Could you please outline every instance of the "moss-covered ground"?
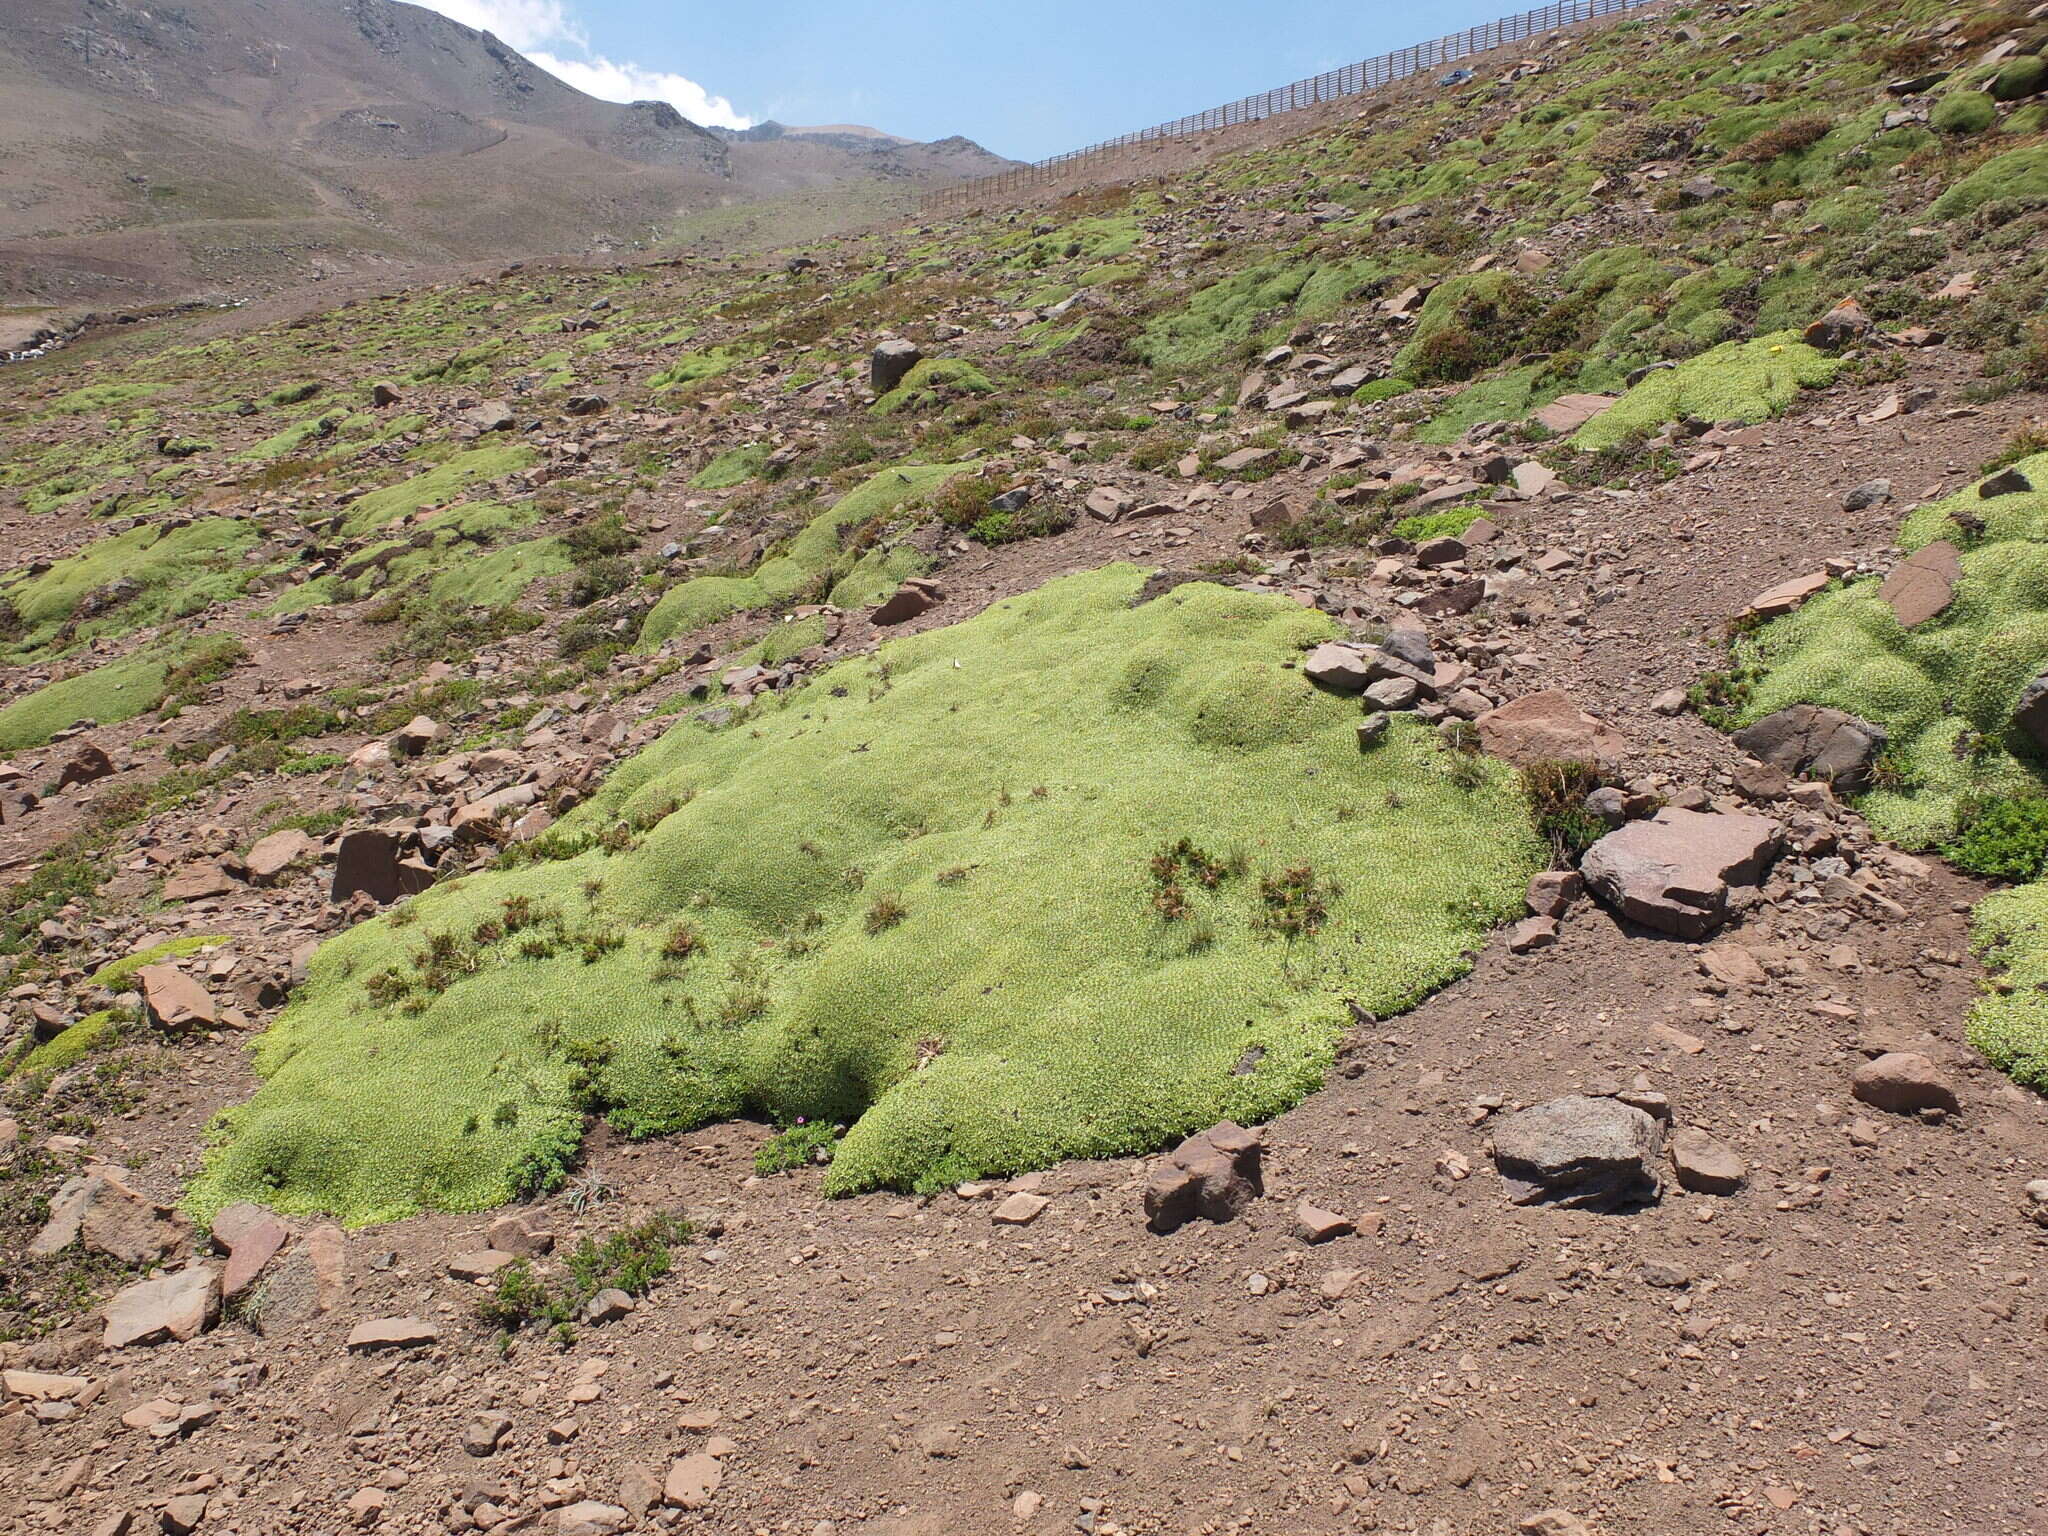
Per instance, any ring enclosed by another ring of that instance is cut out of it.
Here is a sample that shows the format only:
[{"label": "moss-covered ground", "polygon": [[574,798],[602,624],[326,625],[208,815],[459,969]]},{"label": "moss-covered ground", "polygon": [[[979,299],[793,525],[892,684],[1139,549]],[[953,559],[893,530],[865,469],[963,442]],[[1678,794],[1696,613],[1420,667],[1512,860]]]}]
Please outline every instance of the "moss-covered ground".
[{"label": "moss-covered ground", "polygon": [[1512,912],[1539,857],[1519,791],[1501,771],[1453,776],[1427,730],[1402,723],[1379,751],[1359,752],[1353,704],[1311,689],[1294,664],[1333,624],[1281,599],[1195,584],[1133,609],[1144,572],[1112,566],[1001,603],[968,623],[892,642],[715,731],[688,720],[616,773],[600,797],[555,829],[552,862],[466,878],[417,900],[404,927],[380,918],[325,945],[301,996],[257,1048],[266,1086],[230,1116],[192,1200],[202,1211],[242,1197],[363,1222],[426,1208],[478,1208],[561,1174],[592,1111],[639,1135],[740,1115],[851,1121],[829,1179],[832,1191],[932,1186],[1081,1156],[1140,1151],[1219,1118],[1267,1118],[1317,1086],[1354,1002],[1378,1014],[1397,1012],[1460,973],[1484,929]]},{"label": "moss-covered ground", "polygon": [[[1978,914],[1978,944],[2007,974],[1973,1013],[1969,1038],[1988,1058],[2022,1082],[2048,1090],[2048,1007],[2036,983],[2048,977],[2048,894],[2038,838],[1969,837],[1973,827],[2028,824],[2027,808],[2043,808],[2048,781],[2039,749],[2013,722],[2013,711],[2025,687],[2048,667],[2048,489],[1986,497],[1975,486],[1909,513],[1898,537],[1909,551],[1943,538],[1961,548],[1962,579],[1946,612],[1906,630],[1871,579],[1835,586],[1738,643],[1736,662],[1749,693],[1741,717],[1751,720],[1796,702],[1822,703],[1882,724],[1891,735],[1876,782],[1859,806],[1882,833],[1911,847],[1936,847],[1993,871],[2030,882],[1986,900]],[[2036,486],[2048,487],[2048,453],[2020,461],[2019,468]]]}]

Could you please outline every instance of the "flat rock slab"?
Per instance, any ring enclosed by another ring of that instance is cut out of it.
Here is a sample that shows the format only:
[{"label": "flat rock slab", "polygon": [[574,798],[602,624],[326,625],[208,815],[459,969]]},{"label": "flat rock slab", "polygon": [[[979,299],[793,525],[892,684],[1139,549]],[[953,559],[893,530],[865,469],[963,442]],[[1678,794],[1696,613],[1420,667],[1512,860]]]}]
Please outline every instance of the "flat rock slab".
[{"label": "flat rock slab", "polygon": [[1831,578],[1823,571],[1791,578],[1768,589],[1753,598],[1745,611],[1745,616],[1759,618],[1775,617],[1795,610],[1827,587]]},{"label": "flat rock slab", "polygon": [[397,1348],[414,1348],[432,1345],[440,1339],[440,1330],[437,1324],[411,1317],[396,1317],[369,1320],[357,1325],[348,1336],[345,1347],[352,1352],[367,1352]]},{"label": "flat rock slab", "polygon": [[1746,1164],[1740,1156],[1703,1131],[1693,1127],[1684,1127],[1675,1132],[1671,1138],[1670,1157],[1677,1182],[1686,1191],[1722,1196],[1735,1194],[1746,1181]]},{"label": "flat rock slab", "polygon": [[193,1265],[183,1270],[132,1284],[119,1292],[106,1304],[103,1346],[110,1349],[136,1344],[146,1345],[194,1338],[218,1317],[221,1301],[218,1271],[208,1265]]},{"label": "flat rock slab", "polygon": [[1611,767],[1627,749],[1627,738],[1580,709],[1570,696],[1561,690],[1548,690],[1520,698],[1478,716],[1474,723],[1486,752],[1518,766],[1547,761],[1573,761]]},{"label": "flat rock slab", "polygon": [[1529,419],[1553,433],[1563,435],[1575,432],[1595,419],[1616,403],[1618,396],[1578,393],[1564,395],[1535,411]]},{"label": "flat rock slab", "polygon": [[154,964],[139,967],[135,974],[150,1022],[160,1029],[212,1028],[219,1021],[216,1002],[202,985],[173,966]]},{"label": "flat rock slab", "polygon": [[1608,1209],[1655,1200],[1662,1187],[1655,1165],[1662,1146],[1661,1124],[1648,1113],[1615,1099],[1571,1095],[1511,1114],[1495,1130],[1492,1138],[1495,1161],[1513,1203],[1520,1205],[1543,1203],[1577,1207]]},{"label": "flat rock slab", "polygon": [[1757,885],[1777,852],[1782,831],[1776,822],[1759,816],[1692,811],[1666,807],[1648,820],[1628,824],[1598,840],[1581,860],[1581,871],[1592,893],[1624,918],[1685,939],[1704,938],[1727,919],[1731,887]]},{"label": "flat rock slab", "polygon": [[1962,574],[1959,550],[1949,542],[1937,540],[1923,547],[1894,569],[1880,587],[1879,596],[1890,605],[1902,627],[1912,628],[1939,615],[1951,605]]}]

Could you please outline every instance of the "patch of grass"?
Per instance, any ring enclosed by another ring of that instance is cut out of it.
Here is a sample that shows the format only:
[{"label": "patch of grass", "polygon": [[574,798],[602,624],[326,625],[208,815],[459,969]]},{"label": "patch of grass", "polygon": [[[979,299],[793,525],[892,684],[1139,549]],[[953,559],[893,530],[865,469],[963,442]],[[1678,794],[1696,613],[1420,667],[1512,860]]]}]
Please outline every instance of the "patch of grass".
[{"label": "patch of grass", "polygon": [[[191,1201],[202,1212],[256,1193],[281,1211],[336,1211],[351,1221],[496,1204],[532,1172],[562,1176],[591,1102],[637,1135],[739,1116],[848,1123],[827,1187],[943,1187],[962,1178],[1148,1148],[1217,1120],[1266,1118],[1319,1084],[1349,1017],[1345,1001],[1386,1016],[1463,972],[1480,933],[1517,910],[1526,876],[1544,860],[1511,777],[1486,764],[1474,789],[1448,783],[1431,732],[1403,722],[1375,754],[1356,752],[1353,705],[1305,686],[1291,662],[1338,627],[1280,597],[1193,583],[1133,609],[1145,571],[1114,565],[999,603],[967,623],[893,641],[754,706],[746,729],[712,731],[688,720],[629,763],[557,829],[574,840],[657,804],[677,806],[637,841],[443,883],[410,903],[422,929],[467,934],[515,898],[557,910],[568,931],[604,926],[624,941],[586,966],[573,948],[527,957],[509,932],[415,1013],[366,995],[367,978],[411,965],[409,940],[382,917],[330,940],[282,1020],[256,1046],[263,1088],[228,1116]],[[1207,934],[1153,916],[1145,870],[1161,844],[1184,834],[1203,849],[1243,847],[1274,883],[1225,882],[1203,901]],[[678,965],[660,955],[681,911],[701,930],[706,956]],[[608,1048],[595,1070],[571,1062],[571,1043],[604,1039]],[[877,892],[896,893],[902,915],[868,932]],[[1265,1052],[1254,1072],[1234,1071],[1252,1046]]]},{"label": "patch of grass", "polygon": [[1973,947],[1996,978],[1994,987],[1973,1008],[1966,1031],[1969,1044],[2014,1081],[2042,1093],[2048,1093],[2048,881],[2037,881],[1992,895],[1979,904],[1973,920]]},{"label": "patch of grass", "polygon": [[690,483],[695,488],[708,490],[725,489],[745,483],[760,475],[770,454],[768,444],[758,443],[728,449],[718,455],[694,476]]},{"label": "patch of grass", "polygon": [[168,531],[151,523],[93,543],[76,555],[53,562],[45,572],[0,585],[20,621],[23,632],[11,648],[18,657],[34,651],[55,637],[64,622],[78,618],[72,638],[114,635],[199,612],[214,603],[240,595],[256,572],[242,558],[261,538],[254,524],[239,518],[205,518]]},{"label": "patch of grass", "polygon": [[159,964],[166,960],[195,954],[208,946],[228,942],[226,936],[204,935],[171,939],[103,966],[89,976],[88,985],[118,992],[132,986],[136,974],[143,966]]},{"label": "patch of grass", "polygon": [[1990,95],[1975,91],[1961,91],[1948,95],[1936,104],[1930,116],[1930,125],[1935,131],[1954,136],[1967,136],[1982,133],[1994,125],[1997,114],[1996,103]]},{"label": "patch of grass", "polygon": [[551,1280],[541,1277],[527,1260],[520,1260],[502,1269],[491,1294],[477,1305],[480,1318],[508,1335],[530,1326],[546,1326],[560,1344],[572,1342],[574,1326],[589,1301],[601,1291],[614,1288],[636,1298],[645,1297],[672,1268],[674,1249],[692,1240],[691,1223],[676,1214],[663,1212],[611,1233],[601,1241],[586,1236],[567,1257],[562,1275]]},{"label": "patch of grass", "polygon": [[86,1016],[22,1056],[6,1075],[14,1078],[53,1077],[75,1065],[88,1055],[115,1040],[128,1016],[119,1010],[107,1009]]},{"label": "patch of grass", "polygon": [[343,517],[343,532],[358,538],[429,506],[452,501],[473,485],[513,474],[535,462],[535,451],[523,445],[511,444],[468,449],[417,475],[395,485],[363,495],[350,504]]},{"label": "patch of grass", "polygon": [[1474,503],[1403,518],[1395,522],[1390,531],[1397,536],[1417,543],[1437,537],[1461,537],[1482,514],[1484,509]]},{"label": "patch of grass", "polygon": [[2048,207],[2048,144],[2033,144],[2009,151],[1984,163],[1945,191],[1933,204],[1932,213],[1945,221],[1966,218],[1993,202],[2024,208]]}]

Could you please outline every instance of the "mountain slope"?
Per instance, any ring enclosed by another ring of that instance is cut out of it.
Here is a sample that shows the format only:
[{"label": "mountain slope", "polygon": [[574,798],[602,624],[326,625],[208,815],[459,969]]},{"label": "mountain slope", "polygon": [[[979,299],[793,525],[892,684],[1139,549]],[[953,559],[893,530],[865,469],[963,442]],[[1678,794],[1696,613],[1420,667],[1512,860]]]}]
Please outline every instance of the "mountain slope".
[{"label": "mountain slope", "polygon": [[888,175],[922,186],[1002,164],[979,151],[919,156],[920,147],[885,139],[811,142],[794,158],[781,146],[749,146],[742,153],[661,103],[609,104],[572,89],[494,38],[417,7],[384,0],[205,0],[158,10],[114,0],[19,0],[0,15],[0,302],[169,297],[210,287],[241,295],[267,283],[389,266],[546,253],[600,252],[647,241],[673,215],[794,188]]}]

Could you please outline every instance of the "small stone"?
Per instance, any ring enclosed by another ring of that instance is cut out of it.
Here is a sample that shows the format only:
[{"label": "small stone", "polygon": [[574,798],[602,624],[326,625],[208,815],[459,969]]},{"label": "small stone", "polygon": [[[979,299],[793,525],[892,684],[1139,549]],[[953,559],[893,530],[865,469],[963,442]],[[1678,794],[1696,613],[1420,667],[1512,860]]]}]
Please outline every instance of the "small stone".
[{"label": "small stone", "polygon": [[1296,1207],[1294,1233],[1303,1242],[1314,1245],[1353,1233],[1356,1229],[1354,1223],[1348,1218],[1337,1213],[1317,1206],[1304,1199]]},{"label": "small stone", "polygon": [[504,1436],[512,1428],[512,1421],[508,1415],[495,1411],[481,1414],[471,1422],[465,1430],[462,1443],[465,1451],[473,1457],[484,1458],[494,1454]]},{"label": "small stone", "polygon": [[172,1340],[185,1341],[194,1338],[218,1318],[220,1306],[219,1275],[212,1266],[200,1264],[169,1274],[131,1284],[115,1294],[105,1307],[104,1347],[111,1349],[137,1344],[148,1345]]},{"label": "small stone", "polygon": [[1746,1179],[1746,1165],[1740,1156],[1704,1132],[1694,1127],[1682,1127],[1673,1134],[1669,1153],[1680,1188],[1693,1192],[1721,1196],[1733,1195],[1740,1190]]},{"label": "small stone", "polygon": [[1144,1190],[1143,1205],[1151,1231],[1168,1234],[1198,1216],[1218,1224],[1232,1220],[1264,1194],[1259,1136],[1227,1120],[1182,1142],[1153,1173]]},{"label": "small stone", "polygon": [[624,1291],[617,1288],[606,1288],[597,1292],[586,1305],[582,1315],[585,1322],[592,1325],[600,1325],[618,1320],[634,1311],[636,1305],[632,1297]]},{"label": "small stone", "polygon": [[1052,1203],[1046,1197],[1026,1192],[1018,1192],[1010,1195],[993,1209],[991,1216],[992,1223],[999,1225],[1024,1226],[1034,1221]]},{"label": "small stone", "polygon": [[1556,918],[1538,915],[1519,921],[1510,931],[1508,946],[1511,953],[1522,954],[1556,945],[1559,938],[1559,926]]},{"label": "small stone", "polygon": [[622,1507],[591,1500],[583,1500],[563,1507],[556,1513],[557,1536],[612,1536],[626,1529],[632,1519],[629,1512]]},{"label": "small stone", "polygon": [[171,1536],[188,1536],[203,1523],[207,1512],[207,1501],[204,1495],[176,1496],[165,1503],[160,1514],[160,1523],[163,1530]]}]

